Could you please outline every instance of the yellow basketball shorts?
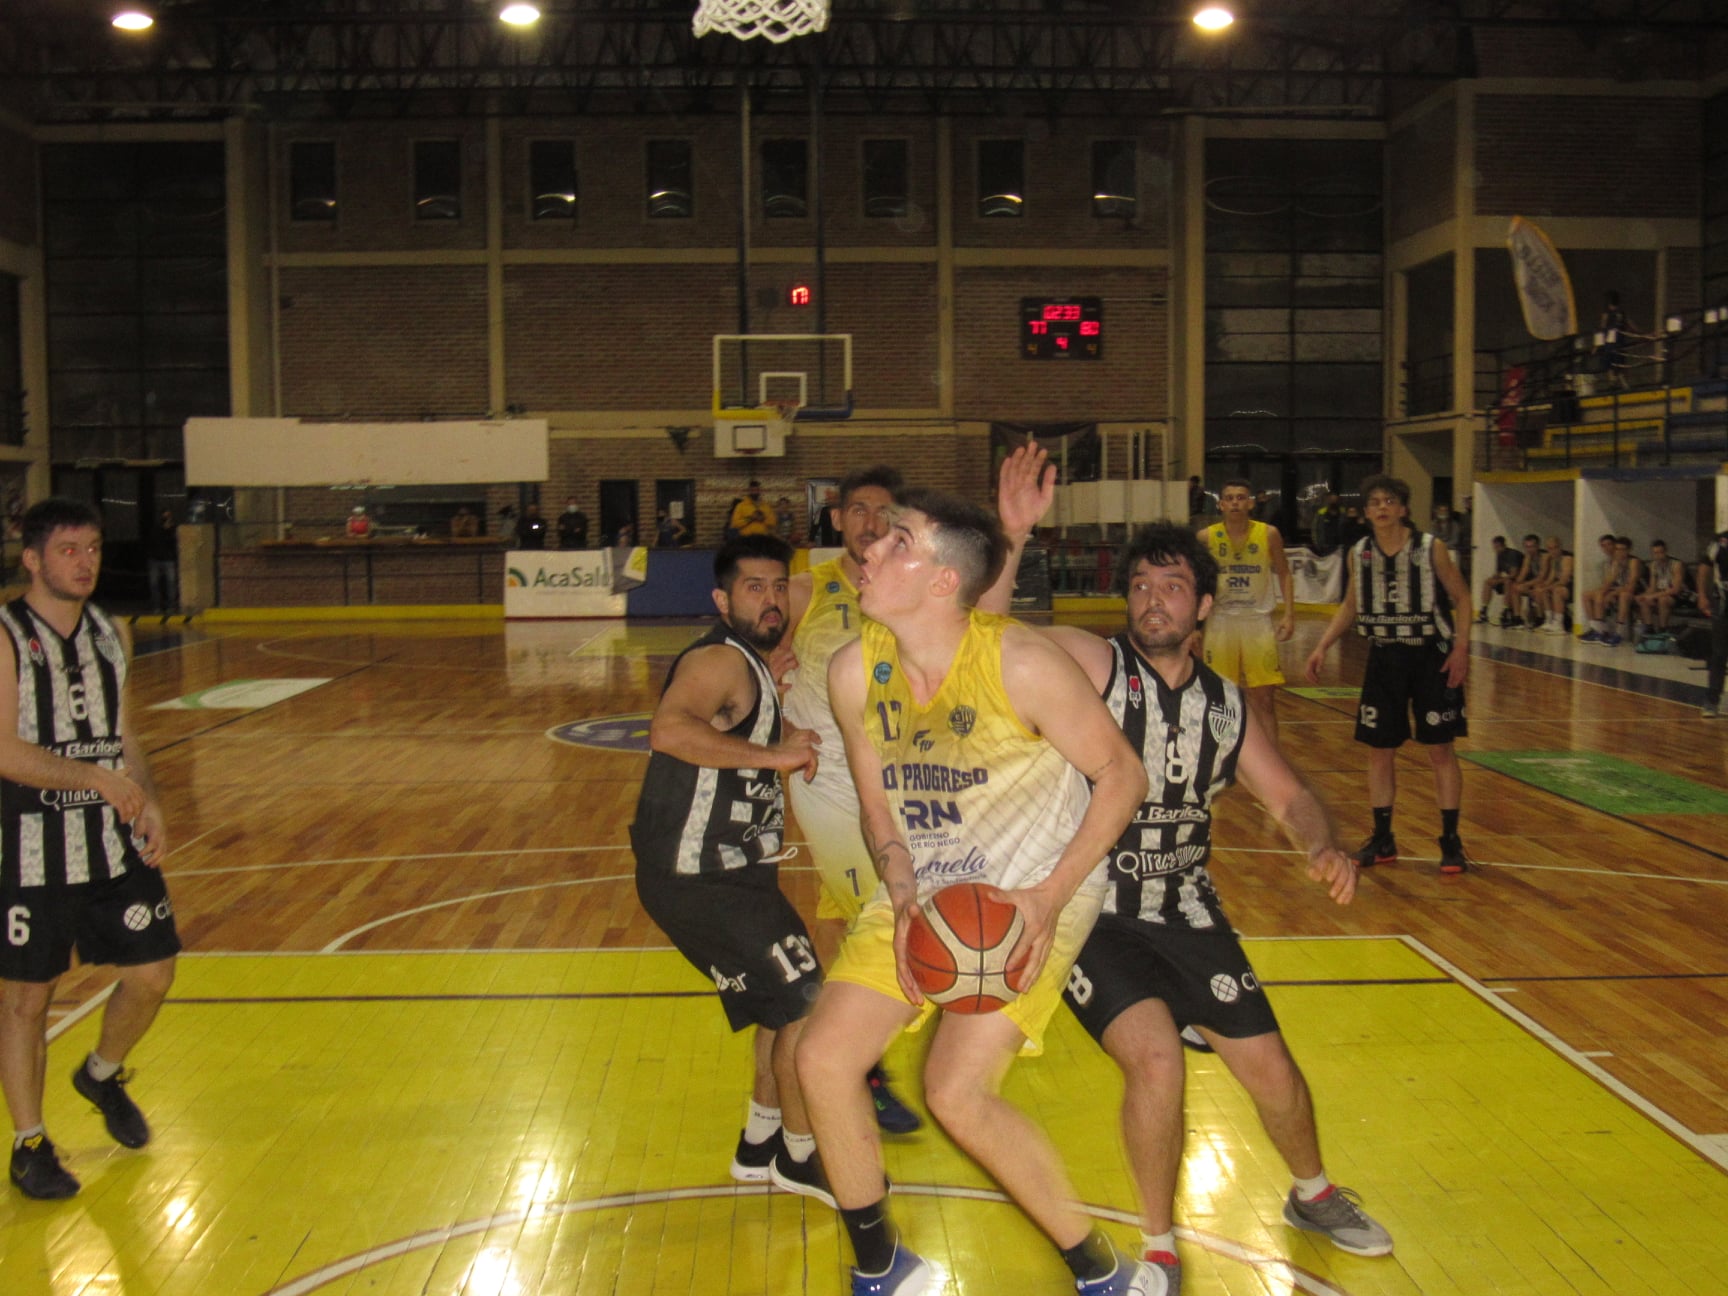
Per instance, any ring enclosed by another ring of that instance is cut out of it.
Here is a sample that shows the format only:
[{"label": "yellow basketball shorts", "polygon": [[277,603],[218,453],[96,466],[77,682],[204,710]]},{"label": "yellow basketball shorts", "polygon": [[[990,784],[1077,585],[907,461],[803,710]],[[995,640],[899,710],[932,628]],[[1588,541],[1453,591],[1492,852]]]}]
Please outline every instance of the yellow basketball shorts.
[{"label": "yellow basketball shorts", "polygon": [[[1095,923],[1103,902],[1103,892],[1082,891],[1073,897],[1059,916],[1053,948],[1035,984],[1001,1010],[1027,1037],[1021,1053],[1035,1056],[1043,1051],[1043,1034],[1058,1006],[1071,969]],[[827,978],[856,984],[903,1003],[909,1003],[898,982],[893,948],[894,920],[892,907],[884,891],[869,900],[853,925]],[[906,1028],[910,1031],[919,1030],[939,1008],[927,999],[918,1018]]]},{"label": "yellow basketball shorts", "polygon": [[1225,679],[1251,688],[1284,684],[1285,680],[1280,664],[1278,646],[1271,617],[1266,615],[1238,615],[1220,614],[1210,618],[1204,627],[1203,650],[1205,663]]},{"label": "yellow basketball shorts", "polygon": [[800,775],[793,774],[786,779],[793,811],[808,845],[820,882],[817,919],[841,919],[851,924],[879,885],[873,864],[862,837],[858,804],[843,806],[807,786]]}]

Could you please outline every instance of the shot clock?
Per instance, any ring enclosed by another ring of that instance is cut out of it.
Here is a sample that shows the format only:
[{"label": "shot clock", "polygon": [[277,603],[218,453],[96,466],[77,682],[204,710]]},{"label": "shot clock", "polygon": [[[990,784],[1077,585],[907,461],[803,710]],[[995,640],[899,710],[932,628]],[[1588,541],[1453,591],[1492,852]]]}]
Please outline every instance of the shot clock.
[{"label": "shot clock", "polygon": [[1097,297],[1054,298],[1022,298],[1020,356],[1030,359],[1069,359],[1096,360],[1102,357],[1102,299]]}]

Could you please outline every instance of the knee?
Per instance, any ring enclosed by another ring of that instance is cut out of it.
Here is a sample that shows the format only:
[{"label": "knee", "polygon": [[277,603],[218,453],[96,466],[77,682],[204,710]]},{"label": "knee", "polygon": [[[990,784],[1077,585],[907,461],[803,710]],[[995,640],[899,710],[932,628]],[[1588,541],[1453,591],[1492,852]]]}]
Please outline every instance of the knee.
[{"label": "knee", "polygon": [[927,1069],[925,1076],[925,1101],[932,1115],[958,1141],[964,1142],[966,1130],[981,1116],[982,1099],[993,1096],[992,1092],[940,1069]]},{"label": "knee", "polygon": [[121,983],[136,993],[157,1001],[165,999],[174,982],[176,973],[176,959],[170,958],[157,962],[128,968],[121,975]]},{"label": "knee", "polygon": [[800,1089],[811,1094],[827,1091],[851,1083],[849,1077],[856,1068],[856,1080],[860,1085],[870,1063],[854,1068],[846,1036],[830,1029],[830,1024],[820,1019],[806,1019],[799,1027],[790,1045],[795,1073]]},{"label": "knee", "polygon": [[46,983],[8,982],[4,984],[4,994],[0,998],[0,1025],[9,1030],[41,1031],[46,1029],[48,1011],[58,980]]}]

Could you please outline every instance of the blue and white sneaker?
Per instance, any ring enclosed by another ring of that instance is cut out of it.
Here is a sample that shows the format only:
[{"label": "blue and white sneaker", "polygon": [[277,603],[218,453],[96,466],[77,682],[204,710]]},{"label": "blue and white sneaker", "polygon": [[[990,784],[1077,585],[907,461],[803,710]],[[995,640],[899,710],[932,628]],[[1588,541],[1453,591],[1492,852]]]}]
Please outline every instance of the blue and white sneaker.
[{"label": "blue and white sneaker", "polygon": [[1161,1268],[1129,1258],[1118,1250],[1116,1268],[1109,1276],[1094,1280],[1076,1280],[1076,1290],[1084,1296],[1168,1296],[1169,1288],[1167,1275]]},{"label": "blue and white sneaker", "polygon": [[851,1292],[853,1296],[925,1296],[934,1290],[934,1275],[929,1265],[914,1253],[896,1243],[895,1255],[887,1271],[878,1275],[864,1275],[853,1267]]},{"label": "blue and white sneaker", "polygon": [[1602,641],[1602,635],[1594,629],[1590,629],[1580,636],[1580,643],[1598,643]]}]

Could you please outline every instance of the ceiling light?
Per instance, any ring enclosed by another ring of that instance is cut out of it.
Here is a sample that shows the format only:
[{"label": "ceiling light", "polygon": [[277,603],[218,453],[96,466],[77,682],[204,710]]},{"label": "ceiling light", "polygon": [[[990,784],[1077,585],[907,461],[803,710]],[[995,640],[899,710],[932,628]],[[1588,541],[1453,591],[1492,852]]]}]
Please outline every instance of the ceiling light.
[{"label": "ceiling light", "polygon": [[127,31],[134,32],[147,30],[154,25],[154,18],[147,13],[137,10],[124,10],[114,15],[111,21],[114,27]]},{"label": "ceiling light", "polygon": [[1228,8],[1217,5],[1210,5],[1196,12],[1193,18],[1194,24],[1203,30],[1211,32],[1221,31],[1234,23],[1234,15]]},{"label": "ceiling light", "polygon": [[512,3],[506,5],[500,12],[499,16],[502,21],[513,26],[528,26],[538,21],[542,15],[540,9],[531,3]]}]

